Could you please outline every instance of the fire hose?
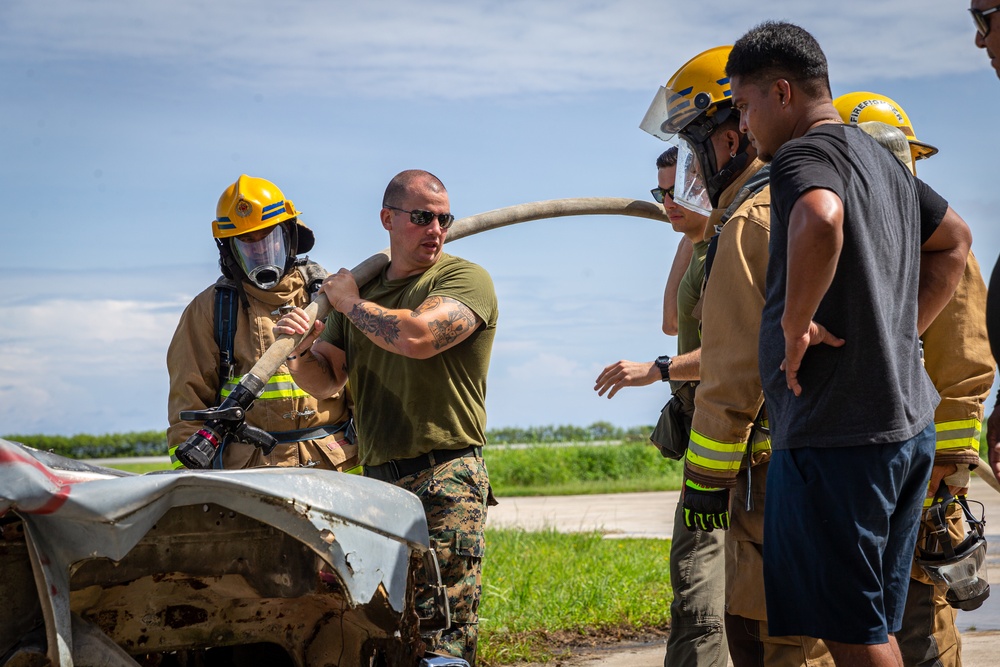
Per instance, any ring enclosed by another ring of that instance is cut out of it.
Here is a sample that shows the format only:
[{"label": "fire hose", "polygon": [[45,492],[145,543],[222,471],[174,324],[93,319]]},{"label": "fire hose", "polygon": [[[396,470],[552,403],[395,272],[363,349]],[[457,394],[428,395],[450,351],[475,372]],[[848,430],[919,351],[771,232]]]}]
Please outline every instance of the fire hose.
[{"label": "fire hose", "polygon": [[[176,455],[186,468],[202,469],[211,467],[220,446],[232,438],[258,446],[268,455],[278,443],[267,431],[245,424],[246,413],[264,390],[267,382],[278,370],[305,334],[279,336],[220,405],[203,410],[180,411],[180,419],[187,421],[203,421],[204,425],[177,448]],[[533,202],[489,211],[457,220],[448,231],[446,243],[485,231],[534,220],[583,215],[622,215],[646,218],[662,222],[669,222],[661,206],[651,202],[624,198],[576,198]],[[355,266],[351,272],[358,285],[363,285],[377,276],[390,260],[389,249],[384,249]],[[325,318],[331,307],[324,292],[320,291],[305,309],[311,327],[315,320]]]}]

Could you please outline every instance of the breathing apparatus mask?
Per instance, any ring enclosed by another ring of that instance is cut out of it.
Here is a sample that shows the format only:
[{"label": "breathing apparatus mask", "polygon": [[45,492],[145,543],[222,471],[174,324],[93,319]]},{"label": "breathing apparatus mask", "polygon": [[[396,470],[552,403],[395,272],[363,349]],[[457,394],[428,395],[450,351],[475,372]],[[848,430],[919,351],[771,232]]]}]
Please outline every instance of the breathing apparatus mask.
[{"label": "breathing apparatus mask", "polygon": [[[737,131],[739,143],[734,155],[721,169],[716,162],[715,149],[711,138],[723,123],[732,118],[738,119],[738,112],[727,104],[718,108],[712,116],[702,114],[683,127],[676,136],[684,140],[678,144],[687,146],[697,163],[700,174],[708,174],[704,179],[704,189],[711,208],[717,207],[722,193],[744,170],[750,161],[748,153],[749,140],[746,135]],[[678,176],[682,173],[678,167]]]},{"label": "breathing apparatus mask", "polygon": [[[916,562],[932,581],[947,587],[946,600],[954,608],[969,611],[979,608],[989,596],[989,584],[986,577],[986,541],[984,536],[985,524],[984,512],[978,520],[972,513],[966,496],[954,497],[943,480],[925,517],[932,527],[923,543],[919,544]],[[947,509],[953,500],[959,504],[969,525],[968,535],[956,544],[949,532]]]},{"label": "breathing apparatus mask", "polygon": [[704,180],[701,175],[698,160],[695,152],[686,141],[678,141],[678,148],[673,200],[679,205],[696,213],[707,216],[711,214],[712,206]]},{"label": "breathing apparatus mask", "polygon": [[[280,224],[275,226],[264,236],[256,240],[244,240],[239,237],[230,237],[229,242],[232,255],[244,274],[251,283],[260,288],[266,290],[273,288],[285,275],[290,264],[290,259],[294,261],[294,239],[289,238],[289,232],[285,225]],[[252,237],[253,233],[242,235],[242,237]]]}]

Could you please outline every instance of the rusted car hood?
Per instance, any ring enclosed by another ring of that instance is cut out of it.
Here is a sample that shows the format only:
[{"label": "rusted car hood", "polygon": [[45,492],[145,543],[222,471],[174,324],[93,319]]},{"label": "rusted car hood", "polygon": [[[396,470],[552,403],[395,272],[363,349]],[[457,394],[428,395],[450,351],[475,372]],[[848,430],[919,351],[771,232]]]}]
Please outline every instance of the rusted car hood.
[{"label": "rusted car hood", "polygon": [[[407,573],[411,554],[428,551],[426,519],[418,498],[394,486],[359,476],[320,470],[293,468],[228,471],[181,471],[135,475],[91,466],[0,439],[0,518],[14,511],[23,523],[37,591],[46,591],[40,601],[51,641],[58,636],[60,657],[71,654],[70,578],[75,564],[107,558],[106,573],[154,529],[161,534],[175,524],[156,526],[159,520],[176,507],[188,512],[218,512],[221,522],[226,521],[220,507],[277,529],[307,547],[336,572],[351,607],[369,603],[378,591],[395,613],[402,614],[407,601]],[[100,584],[100,571],[90,577]],[[292,584],[276,581],[278,587]]]}]

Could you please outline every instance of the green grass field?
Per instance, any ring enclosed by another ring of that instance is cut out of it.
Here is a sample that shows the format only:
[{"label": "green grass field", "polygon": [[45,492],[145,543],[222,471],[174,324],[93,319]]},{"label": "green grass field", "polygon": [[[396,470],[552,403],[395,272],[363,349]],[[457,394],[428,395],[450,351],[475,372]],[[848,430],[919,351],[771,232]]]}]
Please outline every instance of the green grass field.
[{"label": "green grass field", "polygon": [[507,664],[522,661],[545,661],[558,656],[560,642],[555,637],[587,637],[641,633],[650,629],[662,631],[668,624],[672,595],[669,576],[669,540],[605,539],[599,534],[561,534],[553,531],[531,532],[515,529],[487,530],[487,550],[483,570],[483,592],[480,613],[480,662],[487,665]]}]

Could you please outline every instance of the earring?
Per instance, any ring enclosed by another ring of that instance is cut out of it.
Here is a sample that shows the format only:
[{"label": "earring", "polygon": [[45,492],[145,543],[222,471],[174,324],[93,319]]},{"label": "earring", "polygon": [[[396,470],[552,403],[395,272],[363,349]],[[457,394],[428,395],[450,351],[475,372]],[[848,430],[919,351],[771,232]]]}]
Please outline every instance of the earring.
[{"label": "earring", "polygon": [[730,155],[731,158],[735,158],[736,156],[736,152],[735,150],[731,152]]}]

